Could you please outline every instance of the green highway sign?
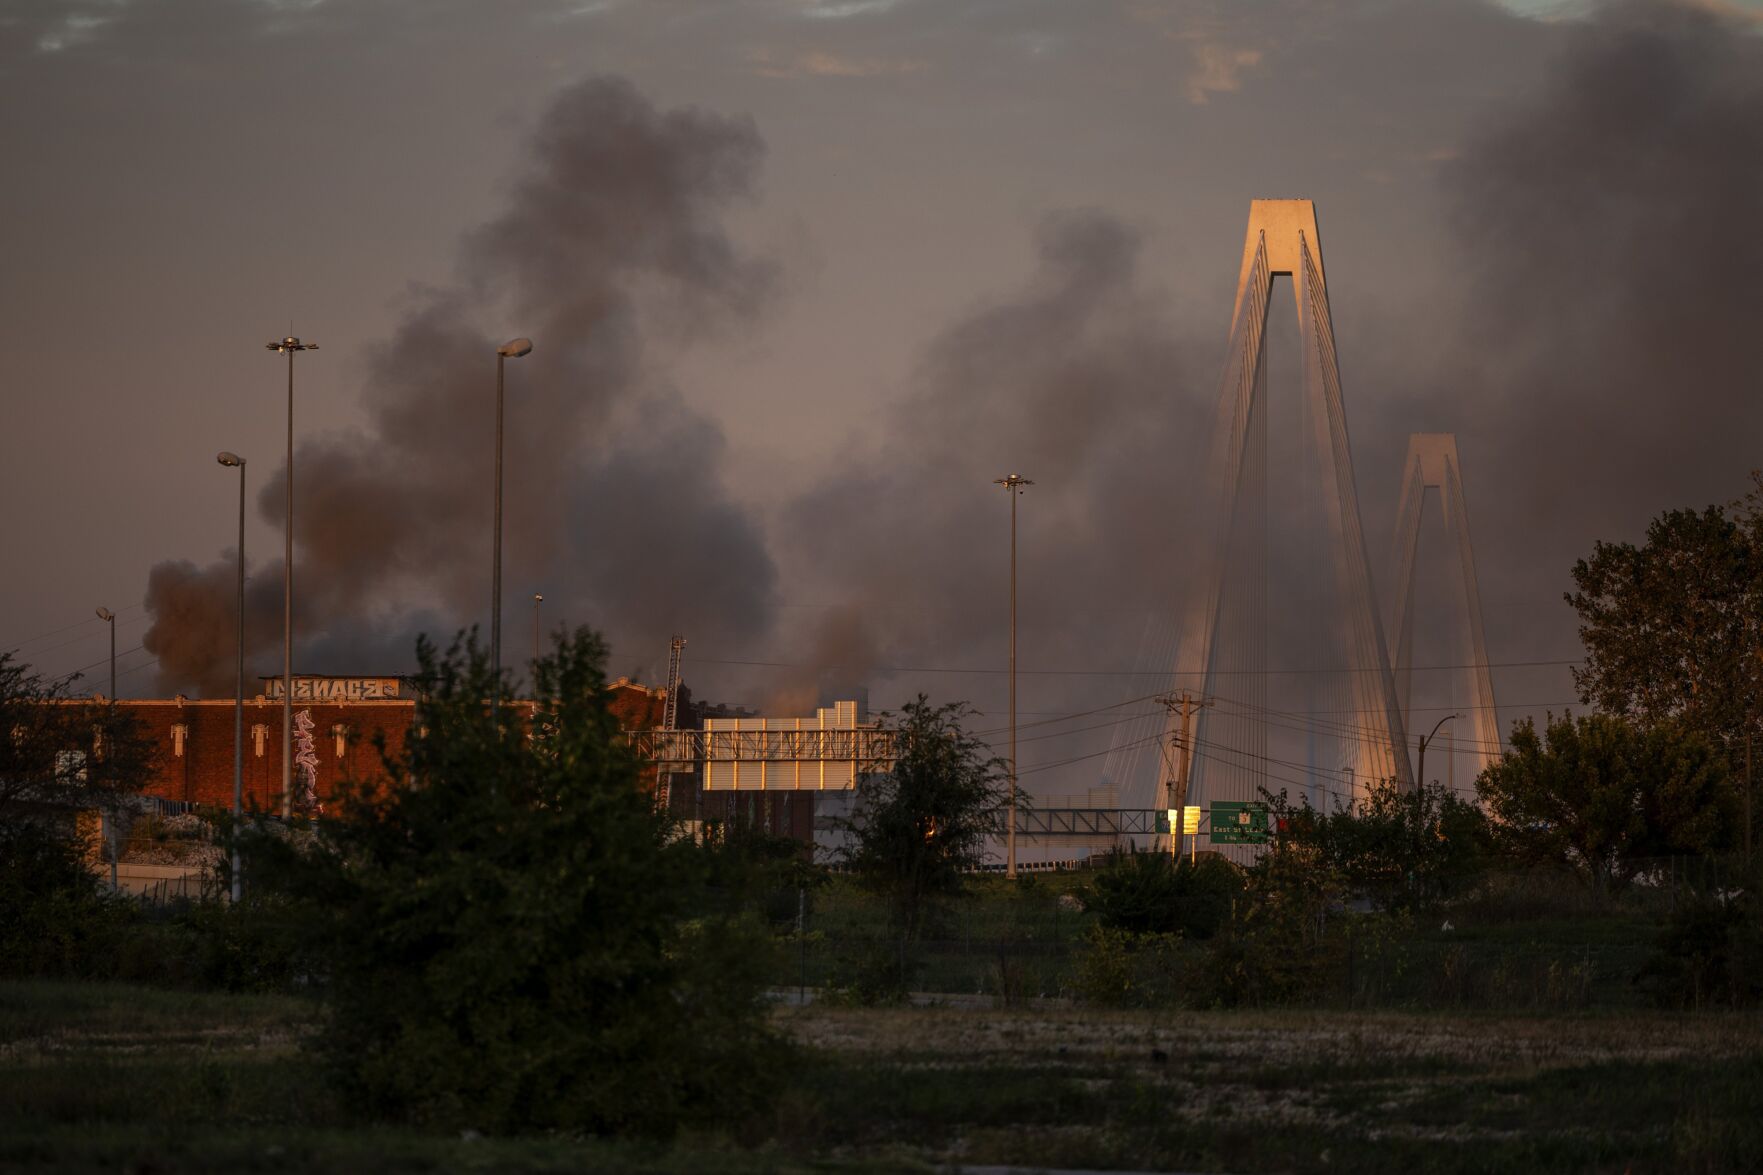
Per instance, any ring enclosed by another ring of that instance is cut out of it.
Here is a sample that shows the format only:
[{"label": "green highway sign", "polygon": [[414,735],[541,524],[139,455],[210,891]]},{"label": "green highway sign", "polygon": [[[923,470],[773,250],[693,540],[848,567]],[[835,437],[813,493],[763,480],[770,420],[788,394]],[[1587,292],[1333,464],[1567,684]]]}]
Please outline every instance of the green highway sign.
[{"label": "green highway sign", "polygon": [[1260,802],[1214,801],[1210,810],[1210,836],[1213,844],[1263,844],[1269,841],[1268,813],[1267,804]]}]

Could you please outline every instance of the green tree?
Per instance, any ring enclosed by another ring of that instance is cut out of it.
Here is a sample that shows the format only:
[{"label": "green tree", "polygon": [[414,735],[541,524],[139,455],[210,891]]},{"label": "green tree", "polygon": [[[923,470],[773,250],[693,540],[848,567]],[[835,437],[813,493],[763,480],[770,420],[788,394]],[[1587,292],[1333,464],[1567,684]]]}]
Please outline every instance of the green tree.
[{"label": "green tree", "polygon": [[1477,793],[1492,819],[1495,838],[1520,859],[1563,862],[1582,872],[1598,894],[1627,884],[1650,857],[1703,852],[1729,838],[1734,808],[1725,755],[1703,734],[1671,721],[1644,727],[1617,715],[1551,716],[1542,737],[1528,718],[1515,725],[1506,752],[1477,779]]},{"label": "green tree", "polygon": [[1007,805],[1007,766],[980,740],[964,731],[961,722],[971,712],[964,702],[933,706],[922,693],[902,708],[899,725],[902,746],[892,771],[859,780],[850,816],[836,822],[846,841],[835,854],[863,886],[882,896],[889,906],[894,942],[895,983],[903,985],[908,976],[912,949],[934,916],[963,891],[966,873],[984,863],[988,843],[1004,830]]},{"label": "green tree", "polygon": [[1482,810],[1434,782],[1404,793],[1392,780],[1371,783],[1356,804],[1325,811],[1291,804],[1285,792],[1265,795],[1282,841],[1340,880],[1347,889],[1370,898],[1386,909],[1422,909],[1453,896],[1485,869],[1491,848],[1490,829]]},{"label": "green tree", "polygon": [[1283,1003],[1315,996],[1339,953],[1340,943],[1328,934],[1328,911],[1341,897],[1339,876],[1317,860],[1315,854],[1283,837],[1244,871],[1244,897],[1232,903],[1231,914],[1208,943],[1202,964],[1192,978],[1190,998],[1201,1004],[1252,1006]]},{"label": "green tree", "polygon": [[1763,526],[1756,492],[1733,512],[1721,507],[1666,512],[1652,522],[1643,545],[1598,542],[1590,559],[1577,561],[1572,572],[1577,590],[1565,596],[1578,615],[1587,661],[1573,676],[1582,700],[1606,712],[1649,723],[1672,719],[1716,738],[1731,739],[1755,732],[1763,711]]},{"label": "green tree", "polygon": [[385,777],[354,788],[302,849],[278,839],[257,841],[253,876],[294,899],[298,918],[316,929],[315,952],[331,1012],[322,1042],[347,1097],[371,1111],[430,1124],[504,1132],[531,1128],[666,1136],[686,1119],[711,1122],[751,1114],[774,1086],[782,1046],[769,1029],[761,999],[769,940],[757,918],[745,918],[717,896],[743,892],[727,875],[733,858],[686,839],[640,786],[639,768],[608,709],[602,642],[582,629],[537,665],[534,710],[504,699],[499,725],[485,702],[499,686],[474,641],[442,655],[419,643],[418,715],[401,753],[386,757]]},{"label": "green tree", "polygon": [[45,820],[64,823],[72,813],[113,807],[145,786],[154,750],[131,716],[104,702],[70,695],[73,679],[46,679],[8,653],[0,652],[0,773],[0,824]]},{"label": "green tree", "polygon": [[1094,912],[1105,927],[1133,934],[1180,934],[1190,940],[1212,938],[1229,915],[1232,904],[1243,892],[1244,884],[1241,869],[1219,856],[1173,861],[1167,852],[1134,852],[1118,854],[1096,872],[1084,895],[1085,909]]}]

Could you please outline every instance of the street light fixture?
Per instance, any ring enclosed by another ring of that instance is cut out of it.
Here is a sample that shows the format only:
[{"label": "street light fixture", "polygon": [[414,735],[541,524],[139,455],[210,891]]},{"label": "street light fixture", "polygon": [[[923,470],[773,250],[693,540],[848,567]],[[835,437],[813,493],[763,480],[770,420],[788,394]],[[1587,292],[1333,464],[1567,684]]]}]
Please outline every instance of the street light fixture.
[{"label": "street light fixture", "polygon": [[1035,484],[1031,480],[1013,474],[993,480],[993,484],[1004,487],[1011,500],[1010,591],[1009,681],[1009,726],[1010,730],[1008,826],[1006,878],[1014,879],[1017,874],[1016,844],[1018,776],[1017,765],[1016,664],[1017,636],[1017,598],[1016,575],[1017,549],[1017,499],[1023,492],[1022,487]]},{"label": "street light fixture", "polygon": [[494,514],[493,535],[491,655],[494,680],[492,696],[492,716],[499,715],[499,698],[501,689],[500,664],[502,487],[504,376],[505,360],[528,355],[533,349],[532,340],[525,338],[515,338],[497,348],[497,377],[496,400]]},{"label": "street light fixture", "polygon": [[228,451],[222,451],[216,456],[219,465],[239,469],[239,496],[237,561],[237,631],[233,793],[232,810],[231,899],[236,907],[242,895],[241,864],[237,841],[242,805],[242,729],[244,682],[245,615],[245,556],[244,539],[245,517],[245,459]]},{"label": "street light fixture", "polygon": [[1418,780],[1420,788],[1424,788],[1425,784],[1424,763],[1427,746],[1436,736],[1440,728],[1446,723],[1464,716],[1460,713],[1453,713],[1442,718],[1437,722],[1430,733],[1419,740],[1418,768]]},{"label": "street light fixture", "polygon": [[110,700],[113,706],[116,698],[116,672],[115,615],[112,611],[105,607],[97,607],[96,612],[97,618],[108,623],[110,636],[110,657],[109,661],[110,675]]},{"label": "street light fixture", "polygon": [[266,344],[268,350],[287,355],[287,413],[286,502],[284,574],[284,665],[282,809],[284,819],[291,815],[292,793],[292,703],[293,699],[291,657],[292,631],[292,598],[294,469],[293,456],[294,419],[293,415],[294,357],[296,353],[318,349],[317,343],[306,343],[290,335],[277,342]]}]

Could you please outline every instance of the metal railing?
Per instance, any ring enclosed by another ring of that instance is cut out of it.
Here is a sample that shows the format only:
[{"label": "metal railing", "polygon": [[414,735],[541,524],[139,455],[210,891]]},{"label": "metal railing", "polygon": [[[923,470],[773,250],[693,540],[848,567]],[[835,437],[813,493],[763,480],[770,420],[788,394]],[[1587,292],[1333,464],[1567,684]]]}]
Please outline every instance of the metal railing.
[{"label": "metal railing", "polygon": [[645,730],[628,732],[626,738],[638,757],[658,764],[687,767],[708,762],[788,763],[793,762],[851,762],[862,772],[888,770],[897,756],[900,732],[876,727],[851,729],[785,730]]}]

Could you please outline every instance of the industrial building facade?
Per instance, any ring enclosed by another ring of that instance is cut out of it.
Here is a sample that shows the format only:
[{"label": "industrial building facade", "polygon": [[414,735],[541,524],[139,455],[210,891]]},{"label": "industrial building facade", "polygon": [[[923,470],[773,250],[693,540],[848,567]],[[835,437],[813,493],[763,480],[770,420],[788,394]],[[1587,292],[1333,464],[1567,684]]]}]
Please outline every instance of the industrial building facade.
[{"label": "industrial building facade", "polygon": [[[297,796],[310,779],[310,804],[321,810],[347,781],[375,780],[386,774],[382,756],[398,757],[416,714],[416,697],[398,678],[296,677],[292,710]],[[233,796],[235,700],[195,700],[181,697],[117,701],[118,709],[134,718],[155,752],[143,794],[174,802],[229,807]],[[812,794],[774,787],[705,794],[699,772],[674,772],[668,794],[670,809],[683,821],[735,821],[806,841],[813,837],[815,807]],[[243,709],[242,794],[245,809],[274,813],[282,809],[284,707],[280,679],[265,679],[264,692],[246,700]],[[623,730],[648,730],[662,724],[666,691],[621,678],[609,686],[611,709]],[[708,718],[705,723],[764,722],[757,719]],[[684,713],[688,723],[700,720],[689,705]],[[530,712],[533,704],[516,701],[513,709]],[[653,784],[653,769],[647,769],[645,782]]]}]

